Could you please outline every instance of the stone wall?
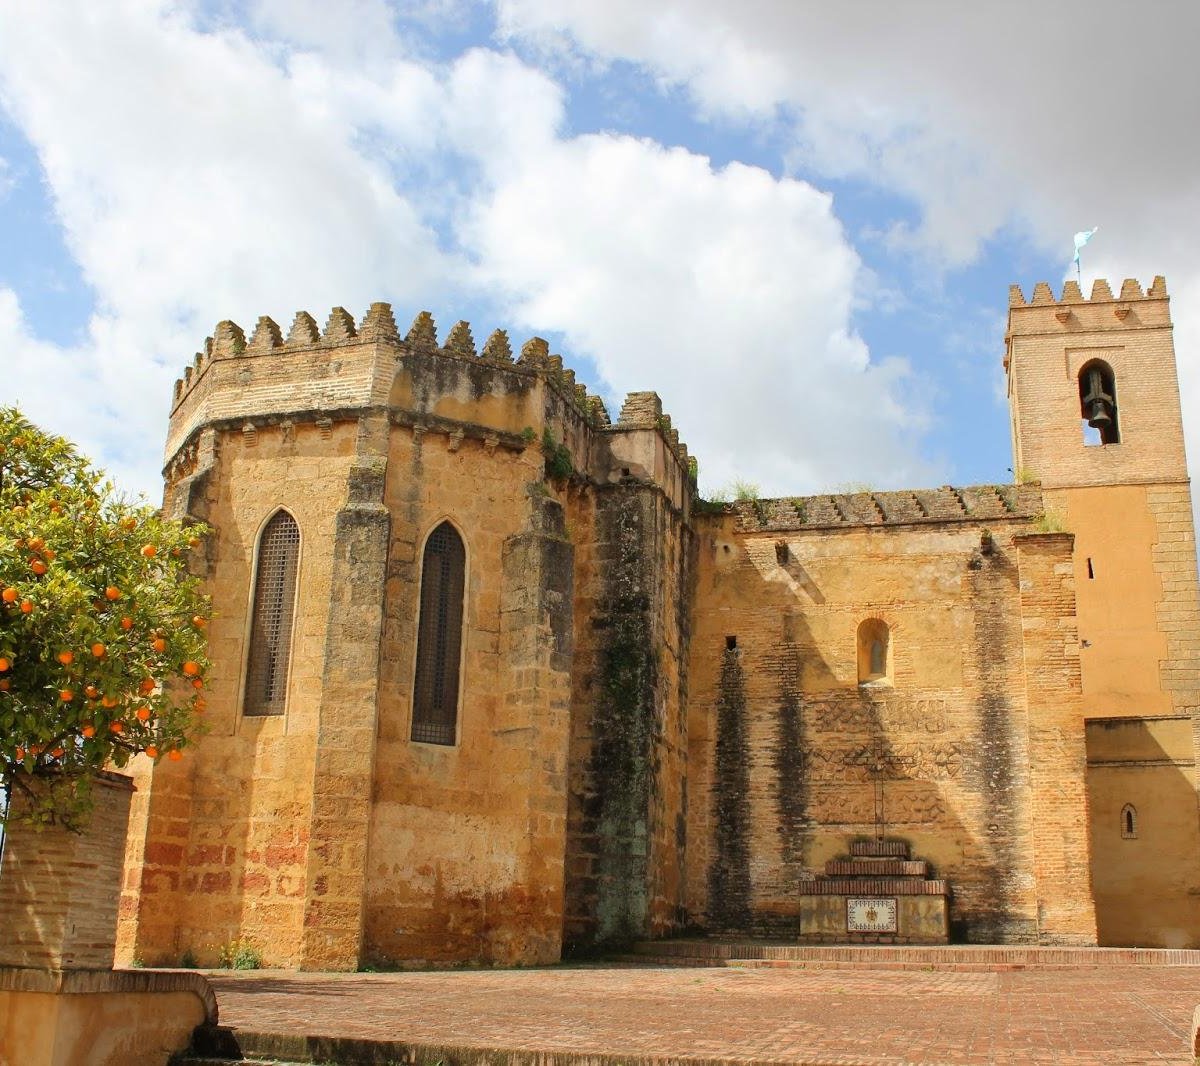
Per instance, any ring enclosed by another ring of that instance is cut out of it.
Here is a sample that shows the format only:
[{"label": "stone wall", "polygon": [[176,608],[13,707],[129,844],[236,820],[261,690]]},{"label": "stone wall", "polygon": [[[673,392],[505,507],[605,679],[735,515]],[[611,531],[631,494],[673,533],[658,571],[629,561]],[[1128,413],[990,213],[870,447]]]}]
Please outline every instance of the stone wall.
[{"label": "stone wall", "polygon": [[[965,490],[924,501],[924,514],[906,515],[900,493],[861,498],[761,501],[700,521],[696,622],[691,652],[689,905],[693,917],[718,928],[782,933],[795,928],[797,879],[815,875],[856,836],[874,834],[879,777],[888,834],[904,837],[953,886],[952,923],[959,938],[1034,942],[1039,934],[1033,825],[1040,815],[1030,798],[1030,715],[1025,670],[1023,573],[1016,539],[1037,509],[1037,492]],[[860,685],[857,628],[868,618],[886,622],[891,634],[890,678]],[[1076,702],[1072,754],[1058,765],[1082,787],[1082,721]],[[1063,577],[1052,572],[1027,578],[1056,605]],[[957,512],[937,513],[938,499],[957,500]],[[1086,806],[1079,798],[1078,825],[1086,821]],[[1071,636],[1056,630],[1059,649]]]}]

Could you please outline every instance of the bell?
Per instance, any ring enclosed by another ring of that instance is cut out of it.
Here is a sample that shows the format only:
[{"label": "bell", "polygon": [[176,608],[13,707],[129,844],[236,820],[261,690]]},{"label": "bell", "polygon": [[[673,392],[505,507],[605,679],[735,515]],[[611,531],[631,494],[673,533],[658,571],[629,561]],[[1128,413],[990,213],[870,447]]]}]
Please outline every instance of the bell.
[{"label": "bell", "polygon": [[1112,420],[1104,402],[1100,401],[1096,401],[1090,405],[1089,414],[1087,420],[1089,426],[1096,429],[1102,430],[1111,426]]},{"label": "bell", "polygon": [[1103,374],[1099,368],[1093,368],[1088,371],[1087,379],[1088,389],[1082,400],[1082,404],[1087,414],[1087,421],[1090,426],[1098,429],[1111,427],[1112,423],[1112,415],[1113,397],[1104,391]]}]

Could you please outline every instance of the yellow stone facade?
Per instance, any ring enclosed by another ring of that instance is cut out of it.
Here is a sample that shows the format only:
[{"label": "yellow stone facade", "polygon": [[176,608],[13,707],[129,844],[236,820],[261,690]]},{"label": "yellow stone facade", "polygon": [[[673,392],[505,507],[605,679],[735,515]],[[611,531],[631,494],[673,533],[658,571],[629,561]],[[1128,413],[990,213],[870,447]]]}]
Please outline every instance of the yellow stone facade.
[{"label": "yellow stone facade", "polygon": [[[271,965],[329,970],[433,962],[544,963],[574,951],[693,928],[784,934],[796,928],[798,886],[862,835],[900,836],[951,885],[951,935],[978,942],[1198,944],[1195,749],[1197,602],[1193,533],[1165,290],[1159,281],[1147,293],[1011,297],[1008,360],[1019,484],[707,504],[697,498],[690,456],[654,393],[631,393],[615,422],[536,337],[515,355],[499,330],[479,349],[464,322],[441,340],[424,312],[402,336],[387,305],[375,303],[360,324],[338,307],[323,329],[301,312],[287,337],[265,317],[250,338],[225,321],[176,387],[167,446],[165,510],[213,527],[195,563],[213,595],[208,732],[180,764],[137,761],[117,958],[212,962],[222,946],[250,941]],[[411,740],[423,564],[430,534],[447,521],[463,541],[465,578],[454,743]],[[283,508],[301,533],[284,714],[248,716],[243,709],[257,551],[265,524]],[[1077,372],[1099,351],[1115,369],[1123,442],[1091,448],[1080,438]],[[1137,833],[1114,835],[1133,806]]]}]

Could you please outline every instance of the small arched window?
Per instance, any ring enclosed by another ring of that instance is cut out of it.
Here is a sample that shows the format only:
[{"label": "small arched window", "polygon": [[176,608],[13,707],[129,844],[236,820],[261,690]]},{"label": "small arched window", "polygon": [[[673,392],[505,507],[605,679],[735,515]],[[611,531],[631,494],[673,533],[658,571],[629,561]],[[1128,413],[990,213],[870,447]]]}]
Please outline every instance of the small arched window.
[{"label": "small arched window", "polygon": [[413,741],[453,746],[456,740],[465,570],[465,549],[461,537],[450,522],[444,522],[429,535],[423,558],[411,735]]},{"label": "small arched window", "polygon": [[1121,815],[1121,835],[1123,839],[1136,839],[1138,834],[1137,831],[1137,813],[1135,808],[1132,804],[1127,804],[1122,808]]},{"label": "small arched window", "polygon": [[254,716],[284,714],[288,682],[300,538],[297,522],[287,511],[280,510],[268,522],[260,536],[253,596],[251,629],[243,714]]},{"label": "small arched window", "polygon": [[878,619],[867,619],[860,624],[858,631],[858,652],[857,656],[859,684],[890,681],[891,673],[891,652],[890,631],[886,623]]},{"label": "small arched window", "polygon": [[1088,444],[1116,444],[1120,442],[1115,377],[1111,367],[1101,360],[1092,360],[1081,368],[1078,379],[1084,442]]}]

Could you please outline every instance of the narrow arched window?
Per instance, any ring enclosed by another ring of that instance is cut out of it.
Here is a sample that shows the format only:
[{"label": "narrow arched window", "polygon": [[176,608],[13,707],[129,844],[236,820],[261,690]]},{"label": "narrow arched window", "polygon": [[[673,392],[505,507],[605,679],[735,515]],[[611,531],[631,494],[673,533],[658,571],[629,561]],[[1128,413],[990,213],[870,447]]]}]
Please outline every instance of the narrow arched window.
[{"label": "narrow arched window", "polygon": [[1121,835],[1123,839],[1137,839],[1137,813],[1135,807],[1130,804],[1126,804],[1121,811]]},{"label": "narrow arched window", "polygon": [[275,514],[263,529],[258,548],[244,705],[244,714],[256,716],[283,714],[285,707],[289,669],[300,538],[298,524],[288,512],[281,510]]},{"label": "narrow arched window", "polygon": [[1088,444],[1116,444],[1120,442],[1115,376],[1111,367],[1101,360],[1092,360],[1081,368],[1078,379],[1084,442]]},{"label": "narrow arched window", "polygon": [[889,681],[891,673],[891,646],[889,626],[880,619],[867,619],[860,624],[858,631],[858,679],[860,684]]},{"label": "narrow arched window", "polygon": [[411,739],[418,742],[453,745],[456,741],[465,571],[465,549],[461,538],[450,522],[444,522],[430,534],[423,555]]}]

